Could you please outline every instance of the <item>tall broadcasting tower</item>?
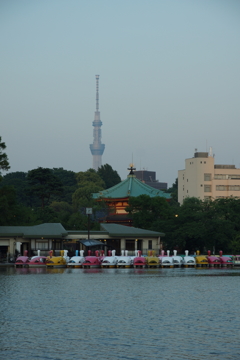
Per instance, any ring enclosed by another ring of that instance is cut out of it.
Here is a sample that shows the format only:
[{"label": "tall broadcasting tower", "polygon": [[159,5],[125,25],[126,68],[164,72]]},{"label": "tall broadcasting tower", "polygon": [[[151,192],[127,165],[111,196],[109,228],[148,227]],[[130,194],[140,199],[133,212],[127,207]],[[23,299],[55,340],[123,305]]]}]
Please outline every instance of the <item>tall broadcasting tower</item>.
[{"label": "tall broadcasting tower", "polygon": [[104,151],[105,147],[105,145],[101,143],[101,129],[102,123],[100,119],[99,102],[99,75],[96,75],[96,109],[93,124],[92,124],[94,128],[93,133],[94,141],[93,139],[93,144],[90,145],[90,149],[93,156],[93,168],[97,171],[100,166],[101,168],[102,162],[102,155]]}]

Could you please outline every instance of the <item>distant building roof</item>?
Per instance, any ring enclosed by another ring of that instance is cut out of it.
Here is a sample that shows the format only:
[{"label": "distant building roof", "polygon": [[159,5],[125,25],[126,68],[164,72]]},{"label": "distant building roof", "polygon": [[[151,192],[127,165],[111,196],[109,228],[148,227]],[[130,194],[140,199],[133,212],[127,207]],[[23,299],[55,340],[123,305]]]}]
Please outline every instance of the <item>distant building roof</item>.
[{"label": "distant building roof", "polygon": [[143,194],[147,195],[151,197],[155,197],[157,196],[169,199],[171,198],[171,195],[160,190],[152,187],[145,184],[141,181],[137,179],[135,175],[129,174],[127,178],[127,179],[116,185],[108,189],[100,191],[97,193],[93,193],[93,197],[94,199],[105,198],[123,198],[136,197]]},{"label": "distant building roof", "polygon": [[160,182],[157,180],[156,179],[156,172],[152,171],[144,170],[136,170],[138,171],[134,171],[134,176],[135,174],[136,178],[148,185],[156,189],[161,190],[167,190],[168,186],[168,184],[164,182]]}]

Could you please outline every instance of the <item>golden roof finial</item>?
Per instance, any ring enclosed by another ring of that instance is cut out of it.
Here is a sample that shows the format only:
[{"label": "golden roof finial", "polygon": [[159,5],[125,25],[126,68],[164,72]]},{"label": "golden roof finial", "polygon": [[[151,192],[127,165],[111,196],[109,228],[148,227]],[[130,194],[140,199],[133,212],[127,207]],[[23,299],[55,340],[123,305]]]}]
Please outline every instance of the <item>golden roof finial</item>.
[{"label": "golden roof finial", "polygon": [[133,175],[134,174],[134,170],[136,170],[136,168],[134,168],[134,164],[132,163],[130,163],[129,166],[128,170],[130,170],[130,171],[129,175]]}]

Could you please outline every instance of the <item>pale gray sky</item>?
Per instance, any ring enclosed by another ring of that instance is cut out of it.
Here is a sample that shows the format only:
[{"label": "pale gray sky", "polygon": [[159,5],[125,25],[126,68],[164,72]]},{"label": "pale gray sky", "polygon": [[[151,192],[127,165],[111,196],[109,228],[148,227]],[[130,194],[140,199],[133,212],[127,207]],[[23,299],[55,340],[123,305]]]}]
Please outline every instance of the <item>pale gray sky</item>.
[{"label": "pale gray sky", "polygon": [[89,146],[93,141],[93,126],[95,107],[95,75],[100,74],[100,108],[102,125],[102,141],[105,145],[102,164],[109,163],[124,180],[128,173],[127,168],[133,160],[137,170],[144,168],[156,172],[158,181],[167,182],[170,187],[177,177],[177,171],[184,168],[184,159],[193,156],[195,147],[200,151],[207,151],[212,145],[216,163],[234,164],[240,168],[240,144],[239,140],[240,108],[240,0],[17,0],[0,0],[0,42],[1,50],[0,89],[0,112],[1,126],[0,135],[7,146],[7,152],[11,167],[10,171],[26,171],[39,167],[59,167],[76,172],[92,168],[92,157]]}]

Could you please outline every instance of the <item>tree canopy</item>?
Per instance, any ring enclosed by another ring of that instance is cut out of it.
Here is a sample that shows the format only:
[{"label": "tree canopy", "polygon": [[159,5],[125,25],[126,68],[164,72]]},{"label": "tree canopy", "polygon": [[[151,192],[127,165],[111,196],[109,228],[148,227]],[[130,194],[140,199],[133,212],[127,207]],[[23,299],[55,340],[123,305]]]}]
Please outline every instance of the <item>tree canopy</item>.
[{"label": "tree canopy", "polygon": [[51,169],[39,167],[39,168],[29,171],[27,177],[30,188],[30,192],[34,195],[41,200],[41,204],[42,208],[44,208],[46,203],[49,203],[50,199],[53,195],[59,195],[63,192],[62,184],[58,177],[54,175]]},{"label": "tree canopy", "polygon": [[171,186],[167,191],[166,189],[166,192],[171,194],[171,198],[170,202],[171,206],[173,204],[177,205],[178,203],[178,178],[176,178],[175,183],[172,184],[172,188]]},{"label": "tree canopy", "polygon": [[130,198],[129,205],[126,209],[131,215],[133,219],[133,226],[141,227],[146,229],[164,232],[166,236],[162,239],[164,243],[164,248],[170,250],[177,249],[180,253],[186,249],[193,253],[198,250],[205,253],[208,249],[216,253],[221,250],[225,253],[233,253],[240,249],[240,199],[234,198],[222,199],[218,199],[214,201],[202,201],[196,198],[186,198],[181,206],[175,206],[167,202],[163,203],[155,198],[151,198],[144,196],[140,196],[136,198]]},{"label": "tree canopy", "polygon": [[105,188],[105,184],[101,177],[98,174],[94,169],[90,169],[85,172],[80,172],[76,174],[77,184],[77,189],[73,194],[72,199],[75,210],[79,209],[83,207],[89,207],[98,206],[92,198],[92,193],[94,193],[104,189]]},{"label": "tree canopy", "polygon": [[116,170],[113,170],[113,169],[109,164],[105,164],[98,168],[97,173],[102,179],[103,180],[105,184],[105,188],[108,189],[121,182],[121,179]]},{"label": "tree canopy", "polygon": [[4,151],[6,149],[6,145],[5,142],[2,142],[2,139],[0,135],[0,173],[1,175],[1,170],[7,171],[11,168],[10,167],[8,160],[8,157]]},{"label": "tree canopy", "polygon": [[163,222],[170,216],[171,212],[169,205],[165,198],[159,197],[151,197],[145,194],[137,197],[129,197],[129,204],[125,211],[130,213],[133,220],[134,226],[145,229],[154,230],[157,228],[161,227]]},{"label": "tree canopy", "polygon": [[31,196],[28,191],[27,173],[23,172],[13,172],[5,175],[2,180],[0,184],[0,188],[6,186],[13,186],[15,190],[16,194],[16,198],[17,202],[25,206],[30,206],[31,204],[31,200],[30,196]]},{"label": "tree canopy", "polygon": [[77,174],[72,171],[66,170],[62,168],[53,168],[52,172],[53,172],[54,175],[58,177],[62,184],[62,191],[60,195],[61,196],[55,196],[55,201],[61,201],[68,202],[70,205],[72,202],[72,194],[76,191],[77,187],[77,182],[76,175]]}]

